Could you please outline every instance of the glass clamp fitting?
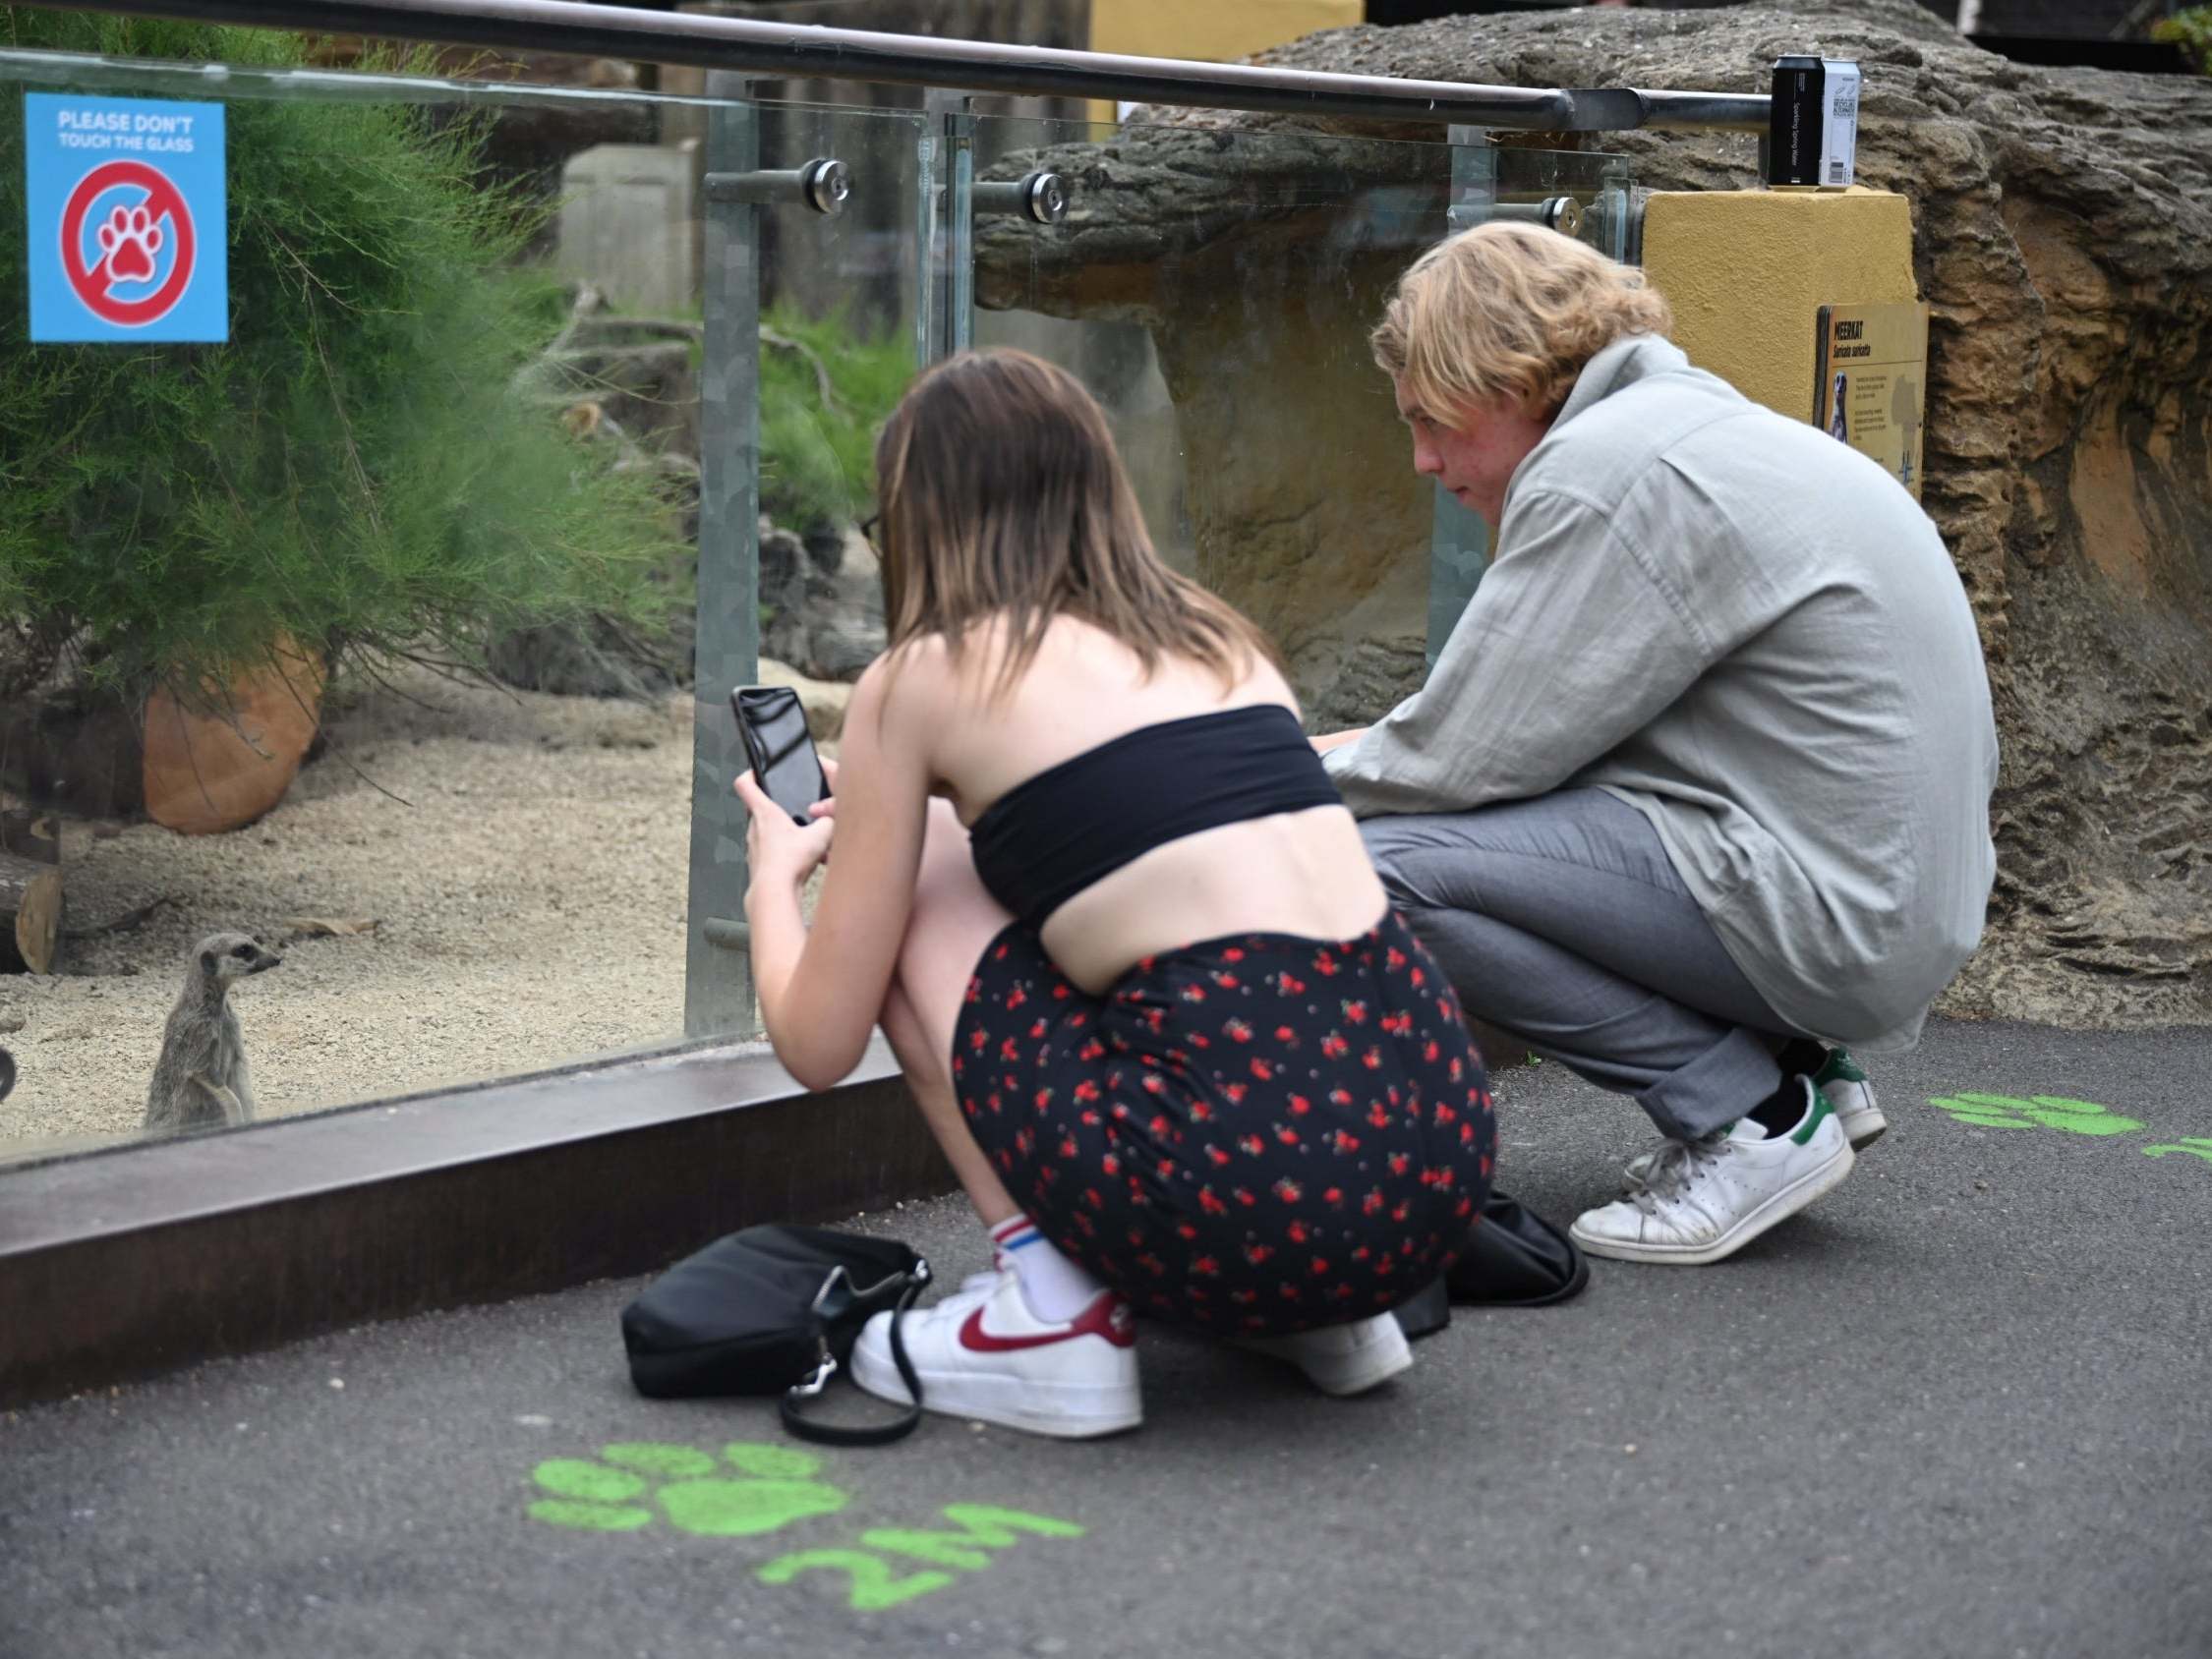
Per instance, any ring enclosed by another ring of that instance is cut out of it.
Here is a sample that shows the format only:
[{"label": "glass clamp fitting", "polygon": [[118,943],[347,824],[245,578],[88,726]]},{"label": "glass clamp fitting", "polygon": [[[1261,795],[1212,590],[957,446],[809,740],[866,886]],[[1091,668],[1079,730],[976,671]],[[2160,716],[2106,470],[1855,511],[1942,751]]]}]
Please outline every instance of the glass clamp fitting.
[{"label": "glass clamp fitting", "polygon": [[1035,170],[1016,181],[977,182],[972,188],[973,210],[978,214],[1017,214],[1043,225],[1063,222],[1070,204],[1070,192],[1064,175],[1048,170]]},{"label": "glass clamp fitting", "polygon": [[817,157],[794,169],[709,174],[705,181],[706,196],[710,201],[776,205],[797,203],[827,216],[841,215],[851,194],[850,171],[842,160]]}]

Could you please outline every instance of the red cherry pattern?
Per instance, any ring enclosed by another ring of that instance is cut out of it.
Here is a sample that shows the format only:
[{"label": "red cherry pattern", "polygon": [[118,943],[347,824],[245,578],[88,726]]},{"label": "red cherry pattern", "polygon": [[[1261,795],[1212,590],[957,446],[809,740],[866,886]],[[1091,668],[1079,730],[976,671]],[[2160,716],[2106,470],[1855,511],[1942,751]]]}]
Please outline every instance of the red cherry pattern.
[{"label": "red cherry pattern", "polygon": [[1368,1316],[1391,1307],[1442,1271],[1479,1218],[1491,1176],[1494,1129],[1485,1074],[1442,974],[1394,913],[1368,936],[1332,943],[1269,934],[1210,942],[1140,960],[1105,997],[1091,997],[1061,976],[1031,929],[1014,923],[986,950],[967,991],[953,1048],[956,1091],[976,1140],[1034,1222],[1060,1247],[1150,1313],[1224,1335],[1281,1334]]}]

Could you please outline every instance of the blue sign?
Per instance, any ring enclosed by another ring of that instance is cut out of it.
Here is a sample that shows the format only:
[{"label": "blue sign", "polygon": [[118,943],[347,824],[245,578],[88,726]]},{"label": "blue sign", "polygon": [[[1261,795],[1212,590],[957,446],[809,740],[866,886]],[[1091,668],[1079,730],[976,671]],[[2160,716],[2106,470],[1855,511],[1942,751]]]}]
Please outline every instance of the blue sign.
[{"label": "blue sign", "polygon": [[223,106],[216,103],[145,100],[35,93],[25,96],[30,340],[44,342],[226,341],[228,315]]}]

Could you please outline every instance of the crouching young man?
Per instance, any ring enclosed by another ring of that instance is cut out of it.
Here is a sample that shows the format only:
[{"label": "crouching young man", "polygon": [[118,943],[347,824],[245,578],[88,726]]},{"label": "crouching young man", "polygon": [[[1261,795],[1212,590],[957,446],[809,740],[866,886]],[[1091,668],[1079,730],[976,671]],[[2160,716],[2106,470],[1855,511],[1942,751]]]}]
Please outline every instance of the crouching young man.
[{"label": "crouching young man", "polygon": [[1415,465],[1496,529],[1494,559],[1422,689],[1371,728],[1315,739],[1400,911],[1451,976],[1466,1009],[1604,1088],[1635,1096],[1665,1141],[1631,1163],[1621,1198],[1581,1215],[1571,1230],[1589,1253],[1648,1263],[1717,1262],[1835,1186],[1886,1123],[1850,1051],[1891,1052],[1915,1042],[1930,1003],[1978,943],[1995,867],[1987,817],[1998,749],[1978,633],[1957,574],[1932,522],[1887,471],[1820,431],[1750,402],[1666,341],[1670,313],[1641,275],[1551,230],[1493,222],[1437,245],[1406,272],[1371,344],[1412,433]]}]

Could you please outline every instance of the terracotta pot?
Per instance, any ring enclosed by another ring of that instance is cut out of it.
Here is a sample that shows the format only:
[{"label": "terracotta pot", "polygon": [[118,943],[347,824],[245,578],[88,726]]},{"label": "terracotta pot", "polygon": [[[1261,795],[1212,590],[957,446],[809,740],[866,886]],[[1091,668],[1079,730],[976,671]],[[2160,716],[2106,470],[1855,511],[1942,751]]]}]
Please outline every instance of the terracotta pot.
[{"label": "terracotta pot", "polygon": [[230,689],[236,718],[189,713],[164,689],[147,698],[144,725],[143,775],[145,811],[157,823],[183,833],[212,833],[236,829],[262,816],[280,801],[293,780],[318,728],[325,668],[316,655],[287,642],[279,645],[276,663],[235,681]]}]

